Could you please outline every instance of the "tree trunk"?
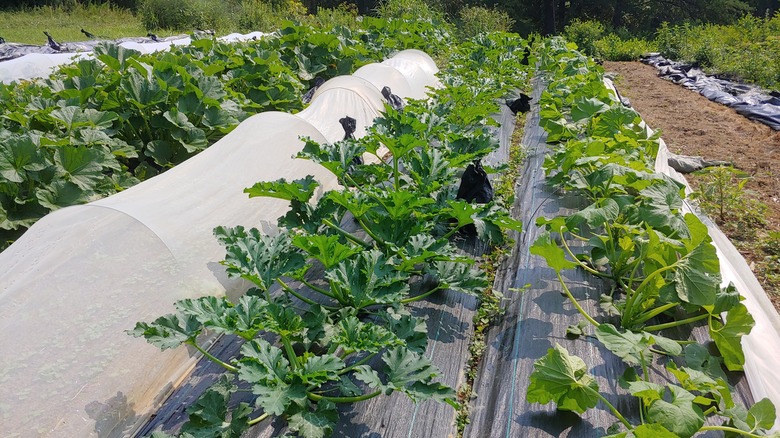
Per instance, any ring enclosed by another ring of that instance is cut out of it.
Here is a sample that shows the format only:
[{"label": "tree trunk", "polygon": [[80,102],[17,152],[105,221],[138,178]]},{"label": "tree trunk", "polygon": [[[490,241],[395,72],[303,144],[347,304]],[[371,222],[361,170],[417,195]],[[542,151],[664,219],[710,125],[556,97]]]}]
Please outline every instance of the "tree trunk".
[{"label": "tree trunk", "polygon": [[621,27],[622,27],[623,21],[623,17],[625,5],[625,0],[615,0],[615,4],[614,11],[612,19],[612,26],[615,31]]},{"label": "tree trunk", "polygon": [[557,29],[556,27],[555,14],[556,10],[555,5],[555,0],[543,0],[542,5],[542,31],[545,36],[547,36],[555,34]]},{"label": "tree trunk", "polygon": [[567,0],[558,0],[556,23],[561,30],[566,24],[566,8]]}]

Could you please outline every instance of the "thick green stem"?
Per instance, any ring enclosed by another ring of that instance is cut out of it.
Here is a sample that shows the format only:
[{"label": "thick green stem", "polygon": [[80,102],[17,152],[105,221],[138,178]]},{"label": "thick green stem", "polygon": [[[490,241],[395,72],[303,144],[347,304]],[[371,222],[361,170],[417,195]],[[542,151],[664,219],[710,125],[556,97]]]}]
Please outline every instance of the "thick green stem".
[{"label": "thick green stem", "polygon": [[579,235],[569,230],[568,233],[573,237],[578,240],[585,242],[589,242],[589,239],[583,236],[579,236]]},{"label": "thick green stem", "polygon": [[367,249],[370,249],[372,245],[344,230],[334,223],[327,219],[323,219],[323,223],[327,226],[333,229],[340,234],[351,241],[357,244],[362,246]]},{"label": "thick green stem", "polygon": [[320,304],[310,299],[305,297],[296,291],[279,278],[276,279],[276,280],[284,290],[297,298],[302,301],[310,305],[319,305],[326,309],[331,310],[338,310],[338,307],[331,306]]},{"label": "thick green stem", "polygon": [[650,331],[658,331],[667,329],[691,323],[707,318],[710,315],[706,313],[699,315],[693,317],[682,320],[669,322],[669,323],[654,325],[650,326],[646,326],[644,330],[649,332]]},{"label": "thick green stem", "polygon": [[335,403],[353,403],[363,401],[380,395],[383,391],[377,390],[375,392],[359,396],[345,397],[338,397],[324,396],[312,393],[307,393],[308,398],[314,401],[326,400]]},{"label": "thick green stem", "polygon": [[[642,263],[636,262],[633,268],[629,277],[628,290],[633,290],[633,285],[636,280],[636,274],[641,264]],[[647,254],[646,246],[643,246],[642,250],[639,257],[640,260],[644,260]]]},{"label": "thick green stem", "polygon": [[587,313],[580,305],[576,299],[575,299],[566,285],[559,271],[556,273],[564,291],[567,296],[582,316],[589,322],[596,327],[601,325]]},{"label": "thick green stem", "polygon": [[762,436],[753,433],[726,426],[704,426],[699,429],[699,431],[718,431],[729,432],[749,437],[753,437],[758,438]]},{"label": "thick green stem", "polygon": [[405,304],[407,304],[413,302],[418,301],[427,297],[440,290],[445,289],[441,286],[438,286],[422,294],[412,297],[400,300],[400,303]]},{"label": "thick green stem", "polygon": [[673,269],[677,267],[677,262],[672,264],[658,269],[649,274],[636,289],[637,292],[645,288],[647,284],[651,279],[660,274],[668,270]]},{"label": "thick green stem", "polygon": [[[442,236],[442,239],[448,239],[458,231],[458,230],[463,226],[459,225],[457,226],[456,226],[451,230],[449,232]],[[465,224],[464,226],[467,225],[469,224]]]},{"label": "thick green stem", "polygon": [[603,403],[605,403],[610,410],[627,429],[632,430],[633,426],[628,421],[606,398],[597,391],[591,388],[586,386],[581,386],[584,390],[596,395]]},{"label": "thick green stem", "polygon": [[300,363],[298,362],[298,358],[294,351],[292,344],[288,338],[284,336],[281,336],[281,340],[285,350],[287,357],[294,370],[300,367]]},{"label": "thick green stem", "polygon": [[558,231],[561,236],[561,242],[567,252],[574,261],[576,263],[583,269],[588,272],[594,275],[604,278],[612,278],[612,276],[607,275],[596,270],[588,266],[579,260],[575,255],[568,245],[563,237],[563,227]]},{"label": "thick green stem", "polygon": [[368,362],[369,361],[379,353],[373,353],[371,354],[370,354],[364,358],[356,362],[348,367],[343,369],[336,374],[341,375],[348,373],[357,367],[362,365]]},{"label": "thick green stem", "polygon": [[632,292],[628,297],[627,295],[624,313],[621,319],[621,323],[625,326],[631,325],[627,323],[633,320],[633,306],[639,296],[651,279],[660,274],[677,266],[677,262],[659,269],[649,274],[636,289],[626,289]]},{"label": "thick green stem", "polygon": [[196,344],[194,340],[192,341],[188,341],[184,343],[191,345],[204,355],[206,357],[215,363],[221,366],[227,370],[233,372],[237,372],[238,370],[237,368],[219,359],[212,355],[207,351]]},{"label": "thick green stem", "polygon": [[270,416],[270,413],[266,412],[260,416],[255,419],[249,421],[246,423],[250,426],[252,426],[261,422],[266,419]]},{"label": "thick green stem", "polygon": [[656,349],[651,347],[651,348],[647,349],[651,352],[655,354],[666,356],[676,356],[665,351]]},{"label": "thick green stem", "polygon": [[303,278],[300,278],[299,281],[309,288],[321,294],[329,297],[335,299],[335,297],[331,292],[324,289],[316,286],[311,283]]},{"label": "thick green stem", "polygon": [[675,340],[675,342],[681,345],[686,345],[699,344],[697,341],[681,340]]},{"label": "thick green stem", "polygon": [[398,166],[398,157],[396,157],[394,153],[393,156],[393,169],[394,175],[395,191],[399,190],[400,186],[400,178]]},{"label": "thick green stem", "polygon": [[390,246],[384,240],[380,238],[372,231],[371,227],[368,227],[363,220],[359,218],[354,218],[356,219],[358,223],[368,235],[370,237],[376,242],[385,247]]},{"label": "thick green stem", "polygon": [[675,303],[668,303],[662,306],[655,308],[652,310],[641,315],[637,318],[631,321],[636,324],[640,324],[645,322],[654,317],[659,315],[664,312],[673,308],[681,303],[673,302]]}]

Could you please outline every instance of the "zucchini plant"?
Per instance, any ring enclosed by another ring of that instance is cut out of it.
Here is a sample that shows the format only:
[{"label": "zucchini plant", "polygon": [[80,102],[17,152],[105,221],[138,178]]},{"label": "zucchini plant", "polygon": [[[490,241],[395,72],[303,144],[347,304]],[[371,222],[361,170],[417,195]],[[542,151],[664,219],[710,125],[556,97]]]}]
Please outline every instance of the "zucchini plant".
[{"label": "zucchini plant", "polygon": [[[190,420],[180,432],[187,436],[233,436],[272,416],[284,418],[289,433],[315,438],[330,435],[338,420],[338,403],[354,403],[398,391],[417,401],[432,399],[456,406],[454,390],[436,381],[441,373],[423,354],[427,346],[427,325],[407,305],[444,290],[477,295],[487,287],[486,277],[470,256],[460,253],[452,242],[464,227],[473,225],[479,238],[494,244],[504,242],[504,229],[523,229],[500,203],[477,204],[456,199],[460,171],[497,148],[491,115],[498,110],[497,98],[523,83],[496,78],[490,87],[478,86],[483,77],[461,77],[457,73],[474,70],[477,65],[494,74],[505,71],[514,58],[470,56],[488,44],[494,54],[502,50],[523,51],[522,39],[501,34],[472,42],[453,55],[453,64],[441,75],[445,88],[430,91],[428,101],[410,101],[401,112],[388,106],[363,138],[322,145],[308,138],[297,157],[312,160],[332,172],[341,187],[313,199],[319,185],[311,175],[292,181],[282,180],[258,183],[244,190],[250,197],[263,196],[290,201],[290,211],[278,220],[279,234],[272,236],[239,226],[215,228],[215,235],[227,250],[223,264],[228,274],[249,280],[255,286],[235,303],[225,298],[206,297],[176,302],[177,312],[148,323],[140,321],[130,333],[164,349],[190,344],[229,373],[188,410]],[[197,340],[204,331],[235,335],[244,341],[240,357],[224,361],[209,354]],[[229,403],[233,393],[248,385],[253,395],[255,405]],[[367,154],[377,157],[377,164],[363,164],[359,158]]]},{"label": "zucchini plant", "polygon": [[[556,403],[558,408],[582,413],[602,402],[618,419],[610,430],[614,437],[641,436],[690,437],[701,431],[721,431],[730,436],[765,436],[774,425],[776,416],[772,402],[764,398],[748,409],[735,403],[723,366],[730,371],[742,370],[745,359],[740,340],[755,324],[734,286],[721,287],[720,264],[705,225],[694,214],[682,212],[684,188],[671,178],[654,172],[654,161],[658,148],[658,134],[648,131],[637,113],[616,101],[603,83],[603,71],[560,39],[549,40],[541,63],[550,75],[550,85],[542,97],[541,124],[549,134],[548,143],[560,143],[544,161],[549,183],[561,190],[581,195],[590,205],[570,215],[538,220],[537,224],[546,228],[530,249],[532,253],[542,257],[556,273],[565,295],[583,317],[584,322],[567,330],[569,335],[580,336],[592,330],[593,336],[628,366],[619,386],[640,402],[639,424],[633,423],[602,395],[583,361],[558,345],[535,363],[527,395],[528,402]],[[600,298],[600,315],[589,315],[571,293],[561,273],[564,269],[582,269],[607,282],[612,290]],[[687,339],[675,339],[669,329],[704,323],[720,355],[711,355],[705,347]],[[668,380],[665,385],[652,381],[648,370],[658,356],[670,357],[665,366]],[[586,241],[588,250],[577,254],[566,241],[570,239]],[[715,425],[704,425],[710,417]],[[603,322],[608,318],[618,324]]]},{"label": "zucchini plant", "polygon": [[[99,45],[94,50],[95,58],[64,66],[49,78],[0,85],[0,222],[0,250],[16,238],[43,215],[62,207],[80,204],[121,191],[170,168],[193,156],[232,130],[241,121],[255,113],[271,110],[292,112],[302,109],[302,94],[314,81],[348,73],[368,62],[379,61],[398,48],[426,48],[426,37],[438,31],[431,23],[372,19],[364,27],[352,30],[341,28],[330,29],[284,23],[276,35],[255,41],[225,43],[209,37],[194,37],[191,45],[174,47],[169,52],[145,54],[110,43]],[[396,36],[380,36],[391,29],[404,29]]]}]

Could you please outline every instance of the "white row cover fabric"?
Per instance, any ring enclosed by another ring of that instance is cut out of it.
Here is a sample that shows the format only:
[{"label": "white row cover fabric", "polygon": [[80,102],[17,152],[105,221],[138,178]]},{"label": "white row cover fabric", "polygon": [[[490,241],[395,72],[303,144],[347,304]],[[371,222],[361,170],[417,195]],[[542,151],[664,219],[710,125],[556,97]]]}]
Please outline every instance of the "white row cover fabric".
[{"label": "white row cover fabric", "polygon": [[255,39],[259,39],[273,34],[256,31],[247,34],[233,33],[217,38],[219,40],[225,42],[238,42],[247,41]]},{"label": "white row cover fabric", "polygon": [[409,97],[412,93],[412,89],[407,79],[400,71],[393,67],[378,63],[372,63],[363,66],[354,72],[352,76],[362,78],[372,83],[380,91],[386,86],[390,87],[392,93],[401,97]]},{"label": "white row cover fabric", "polygon": [[[386,82],[380,78],[346,76],[325,82],[308,108],[296,115],[271,111],[250,117],[224,138],[196,156],[170,170],[123,192],[86,205],[63,208],[44,217],[0,256],[0,436],[110,437],[131,435],[195,364],[200,354],[182,348],[163,352],[124,333],[139,321],[149,321],[173,310],[174,301],[206,295],[237,297],[250,286],[242,281],[229,280],[219,262],[225,254],[211,232],[219,225],[257,227],[268,234],[276,233],[276,219],[287,211],[288,202],[267,198],[249,198],[242,190],[259,181],[292,180],[312,174],[321,184],[318,194],[338,186],[332,173],[312,162],[293,158],[302,148],[301,136],[323,143],[343,139],[344,131],[337,119],[348,115],[358,120],[358,138],[384,107],[380,89]],[[423,89],[436,85],[436,78],[404,60],[407,70],[416,72],[413,77],[385,66],[368,67],[392,79],[393,92],[407,99],[402,79]]]},{"label": "white row cover fabric", "polygon": [[82,59],[91,59],[93,56],[91,52],[83,53],[68,53],[46,54],[33,53],[17,58],[2,62],[0,62],[0,82],[8,84],[14,81],[48,77],[56,68],[66,64],[74,63]]},{"label": "white row cover fabric", "polygon": [[326,190],[336,187],[334,175],[313,162],[291,158],[302,148],[301,135],[323,142],[327,140],[305,120],[287,113],[269,112],[250,117],[227,136],[197,156],[160,175],[116,195],[87,205],[65,208],[46,216],[0,256],[0,400],[0,436],[123,436],[196,361],[195,353],[184,349],[164,353],[140,339],[135,339],[124,333],[139,321],[148,321],[171,311],[174,301],[195,296],[244,293],[248,285],[227,280],[220,263],[225,251],[211,234],[214,226],[253,225],[269,233],[275,232],[276,219],[287,211],[288,202],[269,198],[249,198],[242,190],[261,180],[294,179],[313,174]]},{"label": "white row cover fabric", "polygon": [[442,85],[436,76],[428,71],[422,69],[415,61],[408,59],[404,59],[404,55],[398,58],[394,57],[382,62],[382,64],[390,66],[396,69],[404,75],[407,79],[411,88],[411,92],[409,96],[414,99],[425,99],[428,86],[436,88]]},{"label": "white row cover fabric", "polygon": [[[387,85],[392,92],[403,99],[412,98],[425,98],[427,87],[440,87],[441,83],[435,75],[438,69],[429,56],[418,50],[410,49],[399,52],[391,58],[381,63],[368,64],[360,68],[352,75],[335,77],[322,84],[313,95],[311,104],[297,115],[318,128],[328,141],[332,143],[344,139],[345,132],[339,120],[347,115],[356,120],[356,130],[354,134],[357,139],[364,136],[368,127],[372,125],[375,118],[380,116],[384,108],[385,100],[380,91]],[[363,158],[368,162],[377,160],[373,155],[365,154]],[[393,66],[398,65],[401,69]]]},{"label": "white row cover fabric", "polygon": [[434,75],[440,71],[433,59],[426,53],[420,50],[414,49],[406,49],[395,54],[392,59],[398,60],[402,59],[411,61],[417,65],[423,70],[429,74]]},{"label": "white row cover fabric", "polygon": [[[0,82],[9,83],[14,81],[35,79],[49,76],[57,67],[84,59],[90,59],[94,56],[90,50],[77,53],[60,53],[48,54],[32,53],[8,61],[0,62]],[[167,51],[173,46],[189,45],[192,41],[190,36],[156,42],[121,41],[118,46],[139,51],[145,54],[161,51]],[[260,32],[253,32],[246,34],[233,33],[216,39],[226,42],[238,42],[261,38],[272,34]]]},{"label": "white row cover fabric", "polygon": [[368,127],[372,125],[375,118],[379,116],[384,107],[382,94],[375,86],[366,80],[355,76],[338,76],[327,81],[319,87],[315,93],[309,106],[297,114],[300,117],[319,129],[330,144],[345,138],[345,132],[339,120],[346,116],[356,119],[356,130],[354,134],[356,138],[364,136]]},{"label": "white row cover fabric", "polygon": [[[744,299],[743,303],[755,320],[755,325],[749,334],[742,338],[742,345],[745,356],[744,370],[753,398],[756,402],[767,397],[776,407],[780,409],[780,376],[777,372],[777,367],[780,362],[780,317],[747,263],[736,248],[715,223],[685,199],[683,206],[684,212],[694,212],[707,227],[717,252],[720,264],[723,288],[732,282]],[[691,188],[684,176],[670,167],[668,163],[670,153],[664,141],[660,139],[660,145],[655,164],[655,171],[670,176],[684,185],[686,193],[691,193]],[[619,99],[613,83],[605,78],[605,83],[615,94],[615,99]],[[780,428],[779,418],[773,430]]]},{"label": "white row cover fabric", "polygon": [[167,41],[153,42],[145,42],[141,43],[133,41],[126,41],[119,43],[119,46],[130,49],[136,50],[145,54],[169,50],[174,46],[183,46],[190,45],[193,40],[189,37],[181,38]]}]

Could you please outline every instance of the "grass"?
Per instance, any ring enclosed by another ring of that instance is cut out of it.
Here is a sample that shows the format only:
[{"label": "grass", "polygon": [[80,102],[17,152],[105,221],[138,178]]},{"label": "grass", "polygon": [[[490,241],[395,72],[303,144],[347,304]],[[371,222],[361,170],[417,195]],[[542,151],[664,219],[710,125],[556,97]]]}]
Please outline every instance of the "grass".
[{"label": "grass", "polygon": [[729,26],[711,24],[674,26],[662,25],[656,33],[656,42],[661,52],[666,56],[677,61],[697,62],[706,72],[720,74],[755,83],[769,89],[780,87],[780,20],[780,11],[772,17],[759,18],[750,16],[746,16]]},{"label": "grass", "polygon": [[[48,31],[57,42],[72,42],[88,40],[86,36],[80,32],[82,28],[93,34],[110,39],[145,36],[147,32],[139,19],[128,10],[112,7],[108,4],[92,5],[77,5],[71,8],[55,7],[47,6],[24,10],[10,10],[0,11],[0,34],[7,42],[22,43],[40,45],[46,44],[47,40],[43,32]],[[164,37],[164,32],[159,35]]]}]

